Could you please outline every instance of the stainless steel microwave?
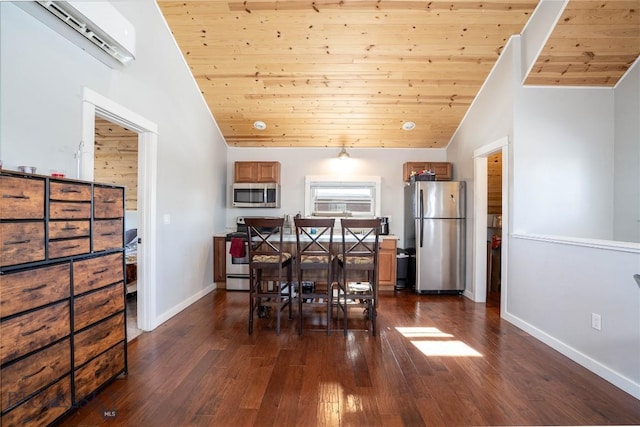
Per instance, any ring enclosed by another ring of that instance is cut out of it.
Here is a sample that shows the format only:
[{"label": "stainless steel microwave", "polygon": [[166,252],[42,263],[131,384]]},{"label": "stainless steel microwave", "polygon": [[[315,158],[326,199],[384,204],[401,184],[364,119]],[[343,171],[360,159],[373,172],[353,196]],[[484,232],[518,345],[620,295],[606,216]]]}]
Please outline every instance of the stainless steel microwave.
[{"label": "stainless steel microwave", "polygon": [[232,189],[232,207],[255,207],[280,208],[280,185],[275,183],[234,183]]}]

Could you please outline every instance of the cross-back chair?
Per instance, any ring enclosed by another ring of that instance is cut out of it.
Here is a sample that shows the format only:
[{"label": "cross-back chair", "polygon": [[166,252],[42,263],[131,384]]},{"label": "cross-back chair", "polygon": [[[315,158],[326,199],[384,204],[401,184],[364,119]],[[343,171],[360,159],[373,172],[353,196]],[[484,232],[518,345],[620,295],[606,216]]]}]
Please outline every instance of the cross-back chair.
[{"label": "cross-back chair", "polygon": [[249,272],[250,280],[249,286],[250,298],[249,324],[248,331],[250,335],[253,331],[254,313],[258,312],[258,317],[269,317],[269,307],[275,308],[276,320],[276,333],[280,335],[281,325],[281,311],[288,306],[289,319],[292,319],[292,304],[294,293],[292,278],[292,272],[293,258],[292,254],[283,250],[283,232],[284,218],[245,218],[248,237]]},{"label": "cross-back chair", "polygon": [[[332,305],[333,261],[333,234],[335,219],[331,218],[295,218],[296,240],[296,253],[297,277],[300,293],[298,297],[298,332],[302,334],[304,313],[303,305],[307,304],[315,306],[322,305],[326,306],[326,331],[330,334]],[[305,273],[313,274],[314,282],[305,281]]]},{"label": "cross-back chair", "polygon": [[377,302],[378,288],[378,258],[379,236],[381,225],[381,219],[364,219],[342,218],[341,222],[342,234],[341,251],[337,257],[341,272],[340,279],[336,284],[338,306],[343,315],[344,336],[347,336],[348,322],[348,308],[354,306],[365,306],[365,313],[370,323],[372,335],[376,335]]}]

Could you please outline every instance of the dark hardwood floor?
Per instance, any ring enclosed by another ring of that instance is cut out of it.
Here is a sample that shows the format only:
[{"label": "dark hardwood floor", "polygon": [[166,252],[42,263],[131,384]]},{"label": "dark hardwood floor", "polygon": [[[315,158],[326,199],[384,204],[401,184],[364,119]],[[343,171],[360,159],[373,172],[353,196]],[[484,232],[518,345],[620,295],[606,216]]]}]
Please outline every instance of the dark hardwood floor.
[{"label": "dark hardwood floor", "polygon": [[[339,330],[328,336],[322,331],[322,311],[311,317],[302,337],[297,335],[295,320],[284,320],[281,336],[276,336],[274,319],[258,319],[253,335],[247,335],[247,293],[214,291],[153,331],[140,336],[129,344],[129,372],[61,422],[63,426],[119,425],[126,426],[446,426],[493,425],[573,425],[640,424],[640,402],[500,318],[495,297],[486,306],[458,296],[417,296],[407,291],[380,296],[377,337],[364,330],[351,331],[346,339]],[[361,309],[352,309],[350,320],[362,318]]]}]

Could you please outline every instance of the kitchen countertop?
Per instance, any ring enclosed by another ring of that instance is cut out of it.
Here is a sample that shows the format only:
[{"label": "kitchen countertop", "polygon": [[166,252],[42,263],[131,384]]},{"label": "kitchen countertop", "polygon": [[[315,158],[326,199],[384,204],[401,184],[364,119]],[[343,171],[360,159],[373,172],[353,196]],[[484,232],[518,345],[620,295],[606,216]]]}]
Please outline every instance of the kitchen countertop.
[{"label": "kitchen countertop", "polygon": [[[296,243],[296,237],[295,233],[284,233],[282,237],[284,242],[291,242]],[[397,240],[400,238],[394,235],[393,235],[379,235],[380,240],[387,239],[392,239]],[[334,234],[333,239],[334,243],[342,241],[342,234]],[[328,241],[329,238],[327,234],[320,237],[319,241]],[[355,241],[355,239],[352,235],[351,237],[347,236],[347,241]],[[365,241],[373,240],[373,237],[368,237]],[[276,238],[274,234],[274,239]]]}]

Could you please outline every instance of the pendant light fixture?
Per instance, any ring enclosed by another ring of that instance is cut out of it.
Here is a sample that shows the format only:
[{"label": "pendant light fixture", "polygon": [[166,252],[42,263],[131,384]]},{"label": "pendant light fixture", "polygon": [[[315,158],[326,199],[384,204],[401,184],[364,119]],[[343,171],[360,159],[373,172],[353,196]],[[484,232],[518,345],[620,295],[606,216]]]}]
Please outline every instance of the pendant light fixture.
[{"label": "pendant light fixture", "polygon": [[341,151],[338,155],[338,159],[343,160],[349,159],[350,157],[349,153],[347,152],[345,147],[343,147]]}]

